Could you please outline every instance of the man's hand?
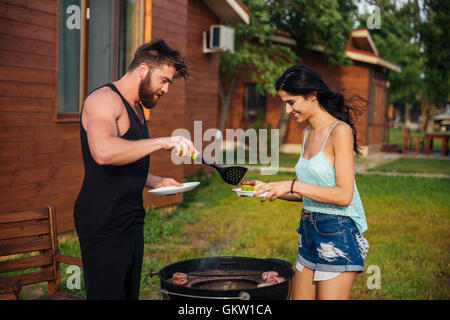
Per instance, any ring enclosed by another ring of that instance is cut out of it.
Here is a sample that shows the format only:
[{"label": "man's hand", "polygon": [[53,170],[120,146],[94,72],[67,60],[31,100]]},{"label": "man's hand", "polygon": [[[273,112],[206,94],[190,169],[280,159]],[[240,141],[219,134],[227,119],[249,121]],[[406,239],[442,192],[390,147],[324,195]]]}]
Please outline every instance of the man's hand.
[{"label": "man's hand", "polygon": [[154,189],[163,187],[172,186],[180,187],[183,185],[174,179],[172,178],[168,178],[160,177],[153,175],[149,174],[147,180],[146,187],[149,187]]},{"label": "man's hand", "polygon": [[170,137],[167,137],[159,138],[160,143],[162,149],[169,150],[175,149],[179,157],[186,155],[192,157],[194,153],[199,153],[195,148],[192,142],[182,136],[174,136]]},{"label": "man's hand", "polygon": [[173,186],[180,187],[184,185],[180,183],[175,180],[176,179],[170,178],[162,178],[158,184],[153,187],[153,188],[157,188],[171,186]]}]

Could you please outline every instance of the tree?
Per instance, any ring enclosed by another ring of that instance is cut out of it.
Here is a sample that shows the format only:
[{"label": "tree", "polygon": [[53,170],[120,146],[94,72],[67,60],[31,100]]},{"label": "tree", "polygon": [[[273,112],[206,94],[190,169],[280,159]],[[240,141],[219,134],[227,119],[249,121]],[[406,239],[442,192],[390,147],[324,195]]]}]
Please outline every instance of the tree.
[{"label": "tree", "polygon": [[[381,56],[403,67],[400,73],[390,73],[389,102],[395,105],[404,106],[406,122],[408,123],[410,118],[409,113],[412,107],[419,104],[418,97],[418,92],[423,88],[423,80],[421,74],[421,70],[423,64],[419,38],[420,16],[420,9],[416,0],[404,2],[402,7],[398,7],[396,2],[385,0],[376,0],[374,1],[366,1],[370,4],[378,7],[381,15],[381,24],[380,29],[375,29],[371,30],[371,34],[377,48]],[[365,25],[369,14],[363,14],[360,18],[360,24]]]},{"label": "tree", "polygon": [[[220,61],[220,93],[221,109],[219,121],[219,127],[222,131],[224,128],[236,76],[238,72],[248,67],[250,71],[249,76],[256,84],[261,93],[268,92],[275,95],[274,83],[284,70],[294,62],[298,62],[303,49],[321,45],[324,49],[324,54],[330,65],[344,65],[351,64],[351,60],[345,57],[345,49],[352,27],[357,8],[352,0],[323,0],[319,1],[299,0],[248,0],[243,1],[251,12],[251,21],[249,26],[240,24],[234,26],[236,34],[236,52],[232,54],[222,54]],[[297,42],[293,51],[286,45],[277,44],[271,40],[275,33],[280,30],[287,32]],[[277,127],[280,131],[280,144],[284,139],[287,129],[289,117],[285,112],[284,108],[281,108],[281,116]]]},{"label": "tree", "polygon": [[[324,55],[330,65],[336,65],[343,66],[351,64],[353,62],[345,56],[345,49],[355,20],[354,19],[357,13],[357,7],[352,0],[323,0],[319,1],[301,0],[267,0],[272,22],[275,27],[288,33],[296,41],[295,50],[298,57],[301,57],[303,51],[319,45],[323,48]],[[283,142],[288,127],[289,119],[289,115],[282,109],[280,119],[277,126],[280,131],[280,143]]]},{"label": "tree", "polygon": [[[390,91],[389,102],[398,105],[405,106],[405,116],[407,123],[409,119],[409,111],[413,105],[420,106],[422,115],[421,127],[423,131],[430,129],[429,123],[435,110],[435,106],[444,101],[447,97],[449,90],[448,72],[449,68],[449,58],[448,31],[450,26],[449,19],[449,1],[425,0],[423,6],[416,0],[398,2],[385,0],[365,1],[380,8],[381,18],[381,28],[370,31],[381,56],[400,65],[403,70],[399,73],[390,73]],[[360,23],[364,24],[368,15],[360,15]]]},{"label": "tree", "polygon": [[281,74],[296,58],[294,53],[289,47],[276,43],[271,40],[274,34],[274,28],[270,22],[270,15],[264,0],[247,0],[243,1],[251,12],[250,19],[250,25],[240,24],[233,25],[235,32],[235,52],[221,54],[220,61],[219,94],[220,101],[219,128],[222,132],[225,128],[226,120],[237,75],[243,70],[249,70],[248,77],[257,84],[257,88],[263,95],[267,92],[273,95],[276,94],[274,84],[276,80]]},{"label": "tree", "polygon": [[317,45],[323,46],[325,56],[330,65],[346,65],[351,64],[351,60],[345,56],[345,48],[354,23],[354,17],[357,11],[357,7],[352,0],[324,0],[320,1],[300,0],[267,0],[272,22],[276,28],[286,31],[296,42],[295,50],[299,58],[305,48],[311,48]]},{"label": "tree", "polygon": [[421,95],[422,109],[422,130],[427,131],[432,130],[431,121],[435,113],[437,106],[449,98],[450,86],[450,79],[449,75],[450,69],[450,47],[449,43],[450,15],[450,1],[425,0],[424,4],[425,20],[421,26],[420,32],[424,50],[424,89]]}]

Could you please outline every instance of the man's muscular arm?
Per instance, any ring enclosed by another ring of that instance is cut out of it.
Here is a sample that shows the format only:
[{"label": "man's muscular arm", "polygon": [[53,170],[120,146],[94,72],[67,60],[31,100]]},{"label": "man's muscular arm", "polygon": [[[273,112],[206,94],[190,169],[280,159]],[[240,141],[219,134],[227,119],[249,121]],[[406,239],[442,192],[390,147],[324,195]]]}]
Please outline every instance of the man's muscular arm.
[{"label": "man's muscular arm", "polygon": [[106,91],[100,91],[89,96],[85,102],[82,115],[90,150],[93,157],[96,162],[101,165],[123,165],[134,162],[146,156],[155,151],[162,149],[170,150],[174,145],[180,149],[182,145],[185,150],[190,150],[194,151],[192,142],[181,137],[170,137],[151,139],[145,139],[132,141],[123,139],[120,136],[117,121],[124,109],[121,100],[116,97],[114,93]]}]

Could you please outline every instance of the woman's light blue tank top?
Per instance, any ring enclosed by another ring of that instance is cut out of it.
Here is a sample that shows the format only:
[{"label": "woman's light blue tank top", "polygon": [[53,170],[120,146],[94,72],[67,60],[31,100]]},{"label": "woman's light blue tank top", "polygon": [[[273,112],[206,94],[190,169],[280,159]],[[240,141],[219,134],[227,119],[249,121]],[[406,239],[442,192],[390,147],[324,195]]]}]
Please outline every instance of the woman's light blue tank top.
[{"label": "woman's light blue tank top", "polygon": [[[298,181],[316,186],[331,187],[336,186],[336,181],[335,170],[326,157],[323,152],[324,148],[332,130],[339,121],[338,121],[333,124],[323,145],[321,151],[310,159],[304,159],[303,157],[306,135],[310,127],[308,126],[305,131],[301,154],[299,159],[295,167],[295,171],[297,176]],[[348,207],[319,202],[303,196],[303,208],[313,212],[318,212],[326,214],[332,214],[350,217],[355,223],[360,233],[362,233],[367,229],[367,225],[364,211],[357,187],[354,181],[354,191],[352,201]]]}]

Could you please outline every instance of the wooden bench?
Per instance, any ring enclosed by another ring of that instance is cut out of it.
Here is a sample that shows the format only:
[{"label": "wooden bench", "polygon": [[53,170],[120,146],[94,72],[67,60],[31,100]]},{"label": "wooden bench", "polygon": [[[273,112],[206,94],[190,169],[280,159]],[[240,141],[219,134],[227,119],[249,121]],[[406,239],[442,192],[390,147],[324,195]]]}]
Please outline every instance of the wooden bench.
[{"label": "wooden bench", "polygon": [[[65,300],[70,299],[83,299],[77,296],[60,291],[61,282],[60,263],[75,265],[82,267],[82,259],[59,254],[58,248],[55,210],[53,206],[49,205],[43,208],[39,209],[0,213],[0,299],[19,299],[19,292],[23,286],[43,282],[47,282],[48,295],[39,299]],[[25,269],[23,273],[16,274],[9,276],[3,276],[2,274]],[[38,253],[24,257],[19,255],[32,252]],[[40,271],[25,271],[31,268],[40,268]]]},{"label": "wooden bench", "polygon": [[416,153],[417,154],[418,154],[420,150],[420,146],[424,144],[425,137],[421,136],[415,136],[411,134],[411,130],[408,128],[404,127],[402,130],[403,143],[402,146],[402,153],[406,153],[410,150],[407,148],[411,147],[415,149]]}]

